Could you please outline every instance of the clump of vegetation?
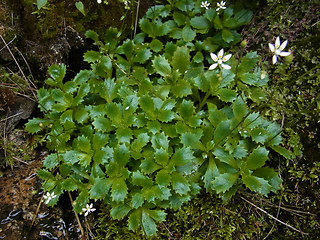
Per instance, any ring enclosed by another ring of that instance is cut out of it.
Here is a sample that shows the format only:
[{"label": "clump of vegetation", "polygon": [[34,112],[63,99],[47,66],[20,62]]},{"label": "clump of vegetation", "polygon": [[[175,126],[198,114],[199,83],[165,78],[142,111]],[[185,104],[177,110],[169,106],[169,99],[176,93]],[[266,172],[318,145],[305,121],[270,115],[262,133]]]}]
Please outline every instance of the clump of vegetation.
[{"label": "clump of vegetation", "polygon": [[264,196],[280,189],[281,179],[272,168],[265,166],[271,150],[291,159],[292,153],[280,146],[282,141],[280,124],[264,119],[254,107],[265,100],[265,88],[269,79],[267,74],[258,67],[259,55],[255,52],[244,52],[240,46],[236,54],[225,54],[223,49],[240,42],[241,37],[237,29],[250,21],[253,12],[242,8],[222,5],[215,10],[198,2],[180,0],[152,7],[140,21],[141,32],[132,39],[120,40],[121,33],[111,27],[101,39],[95,31],[87,31],[86,36],[94,41],[98,50],[84,53],[84,60],[91,64],[91,69],[80,71],[71,81],[65,81],[66,68],[64,64],[51,66],[49,70],[50,78],[45,82],[53,88],[38,90],[39,107],[44,113],[44,118],[36,118],[29,121],[25,128],[32,133],[45,132],[48,147],[53,152],[44,159],[44,168],[37,173],[44,180],[43,187],[50,199],[46,201],[50,206],[56,204],[60,195],[66,191],[76,191],[78,195],[74,203],[75,212],[90,211],[90,200],[101,200],[109,205],[111,216],[116,219],[128,218],[129,229],[134,230],[141,228],[147,236],[155,235],[157,222],[164,221],[166,214],[165,209],[178,209],[200,193],[201,188],[228,201],[244,186]]}]

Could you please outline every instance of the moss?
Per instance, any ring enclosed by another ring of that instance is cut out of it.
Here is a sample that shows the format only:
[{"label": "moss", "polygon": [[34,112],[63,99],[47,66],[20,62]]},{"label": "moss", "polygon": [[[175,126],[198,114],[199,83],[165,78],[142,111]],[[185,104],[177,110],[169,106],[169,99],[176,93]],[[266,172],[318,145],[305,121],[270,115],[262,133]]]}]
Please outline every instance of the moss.
[{"label": "moss", "polygon": [[[265,234],[264,230],[271,227],[271,224],[265,221],[264,217],[256,217],[257,212],[251,210],[244,204],[243,200],[236,198],[228,204],[223,204],[222,201],[215,196],[207,193],[202,193],[199,197],[194,199],[186,204],[178,211],[169,211],[165,222],[161,223],[158,228],[157,236],[150,239],[217,239],[221,240],[230,239],[262,239]],[[109,209],[105,206],[101,211],[105,214],[100,216],[100,221],[98,224],[96,239],[147,239],[141,232],[133,232],[128,230],[126,220],[118,221],[112,220],[107,213]]]}]

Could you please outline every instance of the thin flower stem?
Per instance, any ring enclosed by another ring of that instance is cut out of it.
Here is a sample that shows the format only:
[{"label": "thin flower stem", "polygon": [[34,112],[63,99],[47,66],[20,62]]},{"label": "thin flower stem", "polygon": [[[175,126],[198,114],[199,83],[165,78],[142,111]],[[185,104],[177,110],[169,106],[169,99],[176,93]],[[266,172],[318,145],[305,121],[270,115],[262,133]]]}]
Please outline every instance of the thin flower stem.
[{"label": "thin flower stem", "polygon": [[199,106],[199,112],[201,110],[204,105],[205,105],[206,101],[210,95],[210,92],[207,92],[205,96]]},{"label": "thin flower stem", "polygon": [[[82,239],[85,239],[85,234],[79,218],[77,213],[74,211],[76,219],[78,223],[81,233]],[[71,195],[69,191],[68,190],[68,194],[71,202],[71,205],[73,205],[73,200]]]}]

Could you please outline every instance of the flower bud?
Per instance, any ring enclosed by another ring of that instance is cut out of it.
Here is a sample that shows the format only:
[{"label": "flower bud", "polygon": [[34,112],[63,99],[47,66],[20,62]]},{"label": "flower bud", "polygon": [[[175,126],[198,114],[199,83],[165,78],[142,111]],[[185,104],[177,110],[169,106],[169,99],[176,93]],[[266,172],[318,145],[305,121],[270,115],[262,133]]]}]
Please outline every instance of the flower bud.
[{"label": "flower bud", "polygon": [[241,45],[242,48],[245,48],[247,45],[247,41],[245,40],[243,40],[240,45]]}]

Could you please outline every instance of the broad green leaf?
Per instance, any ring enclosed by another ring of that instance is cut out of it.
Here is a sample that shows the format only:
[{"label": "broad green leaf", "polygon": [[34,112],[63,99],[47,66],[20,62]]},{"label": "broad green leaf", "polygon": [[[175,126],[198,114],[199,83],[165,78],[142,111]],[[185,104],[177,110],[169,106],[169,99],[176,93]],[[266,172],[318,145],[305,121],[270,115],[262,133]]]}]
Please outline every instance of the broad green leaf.
[{"label": "broad green leaf", "polygon": [[128,224],[129,230],[134,230],[138,229],[141,225],[141,221],[142,209],[140,208],[136,209],[138,210],[131,211],[131,212],[128,219]]},{"label": "broad green leaf", "polygon": [[117,178],[112,180],[111,195],[113,201],[118,202],[123,202],[127,195],[128,191],[127,185],[124,179],[122,178]]},{"label": "broad green leaf", "polygon": [[64,79],[66,72],[66,65],[64,64],[58,65],[54,64],[49,67],[48,72],[53,79],[59,84],[62,84],[62,80]]},{"label": "broad green leaf", "polygon": [[158,149],[162,148],[166,150],[168,149],[169,143],[168,137],[162,132],[160,133],[159,133],[153,136],[151,140],[152,145],[154,149]]},{"label": "broad green leaf", "polygon": [[247,154],[247,149],[243,146],[240,144],[234,149],[234,151],[232,155],[235,158],[240,159],[246,157],[248,153]]},{"label": "broad green leaf", "polygon": [[237,23],[237,26],[233,26],[236,27],[246,24],[251,20],[252,16],[252,11],[246,9],[242,9],[242,10],[236,13],[234,17]]},{"label": "broad green leaf", "polygon": [[222,120],[217,126],[214,132],[214,140],[215,144],[219,144],[223,140],[230,135],[231,131],[230,126],[230,120]]},{"label": "broad green leaf", "polygon": [[259,54],[258,56],[257,52],[248,52],[245,56],[241,58],[240,63],[238,67],[238,74],[248,73],[250,71],[255,67],[256,67],[257,63],[259,60]]},{"label": "broad green leaf", "polygon": [[57,153],[51,153],[53,154],[49,154],[43,161],[43,166],[47,169],[51,169],[57,166],[59,163],[60,162],[59,157]]},{"label": "broad green leaf", "polygon": [[234,40],[234,36],[233,35],[229,30],[225,29],[223,29],[222,32],[222,37],[225,42],[229,43],[233,41]]},{"label": "broad green leaf", "polygon": [[83,1],[77,1],[75,4],[76,8],[85,16],[86,15],[83,3],[81,2]]},{"label": "broad green leaf", "polygon": [[80,136],[73,141],[73,149],[83,152],[88,153],[92,152],[91,151],[91,141],[86,137],[82,135]]},{"label": "broad green leaf", "polygon": [[168,152],[165,149],[161,148],[160,149],[156,149],[155,154],[155,160],[156,162],[164,167],[167,166],[169,158]]},{"label": "broad green leaf", "polygon": [[110,131],[112,124],[110,120],[108,118],[104,117],[99,117],[95,119],[92,124],[94,127],[96,129],[103,132],[107,132]]},{"label": "broad green leaf", "polygon": [[98,75],[104,78],[108,78],[107,79],[112,77],[113,69],[113,65],[111,60],[109,57],[105,56],[102,55],[99,59],[98,62],[93,65],[92,66],[93,71]]},{"label": "broad green leaf", "polygon": [[78,196],[74,202],[74,206],[73,206],[76,212],[78,212],[78,213],[82,212],[82,208],[85,208],[87,203],[89,202],[89,194],[88,190],[85,190],[85,189],[81,191],[80,192]]},{"label": "broad green leaf", "polygon": [[68,178],[66,179],[61,183],[63,190],[68,191],[73,191],[78,189],[78,187],[74,180],[72,178]]},{"label": "broad green leaf", "polygon": [[189,68],[190,62],[190,58],[189,49],[185,46],[181,46],[183,47],[178,47],[174,53],[172,59],[171,64],[173,68],[173,70],[179,70],[180,73],[184,74],[187,69]]},{"label": "broad green leaf", "polygon": [[178,26],[183,26],[181,25],[185,24],[187,16],[184,14],[178,11],[174,11],[173,14],[173,18],[175,22]]},{"label": "broad green leaf", "polygon": [[160,40],[156,39],[153,39],[149,45],[149,46],[153,51],[157,53],[161,51],[163,48],[163,44]]},{"label": "broad green leaf", "polygon": [[51,179],[52,181],[55,178],[52,173],[47,170],[43,169],[39,169],[37,172],[38,177],[43,180],[46,181]]},{"label": "broad green leaf", "polygon": [[90,198],[95,199],[102,199],[106,197],[109,193],[109,191],[111,186],[110,181],[109,181],[105,178],[95,178],[94,180],[94,184],[90,190],[89,192],[90,194]]},{"label": "broad green leaf", "polygon": [[167,123],[171,121],[175,118],[175,113],[173,111],[169,110],[160,110],[157,115],[157,117],[159,121]]},{"label": "broad green leaf", "polygon": [[78,109],[74,111],[74,117],[75,121],[77,121],[79,123],[84,123],[87,119],[88,121],[89,116],[88,112],[83,108],[79,109]]},{"label": "broad green leaf", "polygon": [[217,94],[220,99],[225,102],[233,102],[236,98],[237,94],[236,91],[235,91],[231,89],[226,88],[222,88],[218,90]]},{"label": "broad green leaf", "polygon": [[145,200],[151,203],[155,203],[156,200],[161,198],[162,194],[162,192],[159,186],[158,185],[154,185],[151,187],[144,187],[142,193],[143,191],[143,193]]},{"label": "broad green leaf", "polygon": [[250,155],[248,157],[246,163],[246,165],[248,169],[253,170],[263,166],[268,158],[269,151],[265,148],[263,147],[259,147],[255,149],[254,149]]},{"label": "broad green leaf", "polygon": [[116,131],[116,135],[119,143],[130,143],[130,141],[132,138],[132,130],[127,128],[118,128]]},{"label": "broad green leaf", "polygon": [[43,6],[45,6],[47,4],[47,0],[37,0],[37,7],[39,11]]},{"label": "broad green leaf", "polygon": [[151,53],[150,49],[145,48],[145,49],[138,50],[133,60],[135,62],[139,62],[137,63],[143,64],[149,59],[150,59],[152,55],[152,51]]},{"label": "broad green leaf", "polygon": [[60,116],[60,120],[61,124],[65,124],[67,122],[72,122],[73,120],[73,111],[74,110],[70,109],[66,111]]},{"label": "broad green leaf", "polygon": [[[222,81],[220,85],[219,84],[219,88],[223,88],[232,85],[230,84],[234,81],[235,75],[231,70],[223,69],[222,70]],[[212,86],[212,81],[211,83],[211,88]]]},{"label": "broad green leaf", "polygon": [[106,79],[103,84],[103,85],[100,84],[99,92],[102,98],[103,98],[109,103],[111,103],[114,98],[116,98],[118,89],[118,87],[114,81],[113,79]]},{"label": "broad green leaf", "polygon": [[121,111],[118,105],[114,103],[107,103],[106,106],[106,113],[107,117],[111,119],[111,120],[114,124],[118,124],[121,123],[122,119],[122,116]]},{"label": "broad green leaf", "polygon": [[156,225],[154,221],[150,216],[148,212],[144,211],[142,211],[142,225],[145,232],[147,236],[150,236],[155,235],[155,234],[157,230]]},{"label": "broad green leaf", "polygon": [[145,173],[152,173],[156,171],[160,168],[162,168],[154,161],[155,160],[151,158],[147,158],[142,160],[140,166],[141,170]]},{"label": "broad green leaf", "polygon": [[28,132],[33,134],[41,131],[47,124],[43,124],[46,123],[46,120],[45,120],[38,118],[34,118],[30,120],[26,123],[25,128],[27,132],[28,130]]},{"label": "broad green leaf", "polygon": [[88,70],[81,70],[75,77],[73,81],[79,85],[83,85],[82,84],[87,82],[90,78],[92,74],[92,72]]},{"label": "broad green leaf", "polygon": [[99,52],[95,51],[87,51],[84,55],[84,61],[87,62],[91,63],[94,62],[98,61],[101,55]]},{"label": "broad green leaf", "polygon": [[114,219],[118,219],[118,220],[122,219],[129,213],[132,208],[129,206],[125,204],[121,205],[120,205],[116,207],[113,207],[110,212],[110,216]]},{"label": "broad green leaf", "polygon": [[142,133],[138,135],[137,139],[135,139],[131,145],[131,149],[135,151],[139,151],[140,150],[148,143],[150,138],[148,134],[146,133]]},{"label": "broad green leaf", "polygon": [[210,22],[203,16],[195,16],[197,17],[193,17],[190,22],[191,26],[195,28],[205,30],[203,29],[209,30],[210,24]]},{"label": "broad green leaf", "polygon": [[194,111],[194,106],[192,101],[190,101],[183,99],[183,100],[179,107],[179,113],[181,118],[185,121],[189,119],[192,115]]},{"label": "broad green leaf", "polygon": [[226,151],[222,148],[221,147],[217,147],[214,151],[213,154],[221,161],[228,164],[234,168],[237,169],[237,164],[233,157],[230,153]]},{"label": "broad green leaf", "polygon": [[180,79],[180,80],[176,82],[174,87],[172,87],[172,91],[174,95],[181,98],[189,95],[192,94],[192,88],[189,82],[190,81],[188,81],[184,79]]},{"label": "broad green leaf", "polygon": [[258,177],[266,179],[272,187],[271,191],[275,192],[278,190],[280,190],[280,185],[281,187],[282,180],[274,170],[268,167],[261,167],[263,168],[259,168],[254,171],[253,175]]},{"label": "broad green leaf", "polygon": [[99,36],[96,32],[92,30],[87,30],[89,31],[86,31],[85,35],[86,37],[91,39],[96,42],[98,42],[99,38]]},{"label": "broad green leaf", "polygon": [[155,120],[153,119],[155,116],[154,102],[153,99],[148,95],[145,95],[141,96],[139,101],[141,109],[146,112],[149,119],[150,118],[151,120]]},{"label": "broad green leaf", "polygon": [[128,162],[130,158],[130,152],[128,148],[125,144],[123,144],[114,148],[113,159],[114,157],[114,162],[115,162],[121,165],[121,166],[125,166]]},{"label": "broad green leaf", "polygon": [[193,154],[192,150],[188,147],[186,148],[181,148],[176,150],[171,159],[172,162],[177,166],[182,166],[191,162],[195,159],[193,155]]},{"label": "broad green leaf", "polygon": [[265,179],[250,175],[245,175],[241,177],[243,182],[251,191],[254,191],[266,196],[270,191],[272,187],[271,186],[268,182],[266,179],[265,181]]},{"label": "broad green leaf", "polygon": [[234,184],[237,180],[239,176],[239,173],[225,173],[220,175],[214,179],[212,187],[218,194],[220,193],[224,193],[230,189]]},{"label": "broad green leaf", "polygon": [[[131,203],[132,207],[136,209],[142,206],[144,202],[144,199],[143,194],[139,193],[135,193],[132,197]],[[130,223],[130,218],[129,221]]]},{"label": "broad green leaf", "polygon": [[259,113],[260,112],[255,112],[250,114],[249,114],[247,118],[244,120],[244,124],[242,124],[246,127],[244,128],[254,128],[260,125],[261,123],[261,119]]},{"label": "broad green leaf", "polygon": [[194,54],[193,61],[196,63],[202,63],[204,59],[203,55],[199,50],[196,54],[195,56]]},{"label": "broad green leaf", "polygon": [[139,171],[136,171],[132,173],[132,184],[136,185],[137,186],[145,187],[152,186],[153,183],[151,179],[148,177],[144,175]]},{"label": "broad green leaf", "polygon": [[248,108],[246,104],[243,99],[239,96],[234,102],[232,106],[234,115],[235,117],[238,121],[242,121],[245,116],[246,116],[248,112]]},{"label": "broad green leaf", "polygon": [[49,92],[49,91],[43,88],[42,88],[37,91],[37,97],[39,102],[38,107],[39,107],[41,111],[47,111],[51,110],[55,102],[53,98]]},{"label": "broad green leaf", "polygon": [[165,57],[161,56],[157,56],[152,60],[153,66],[157,73],[164,77],[171,74],[171,68],[168,61]]},{"label": "broad green leaf", "polygon": [[109,136],[110,135],[106,134],[100,132],[96,132],[93,136],[92,141],[93,144],[92,145],[93,149],[97,151],[98,150],[99,150],[106,145],[109,141]]},{"label": "broad green leaf", "polygon": [[164,211],[160,210],[146,210],[146,212],[150,215],[148,216],[152,217],[155,221],[160,222],[165,220],[166,213]]},{"label": "broad green leaf", "polygon": [[191,147],[193,149],[203,149],[203,146],[200,140],[203,134],[202,130],[198,130],[198,131],[194,133],[190,132],[182,133],[181,136],[181,142],[184,146]]},{"label": "broad green leaf", "polygon": [[216,105],[211,103],[207,103],[209,112],[209,116],[208,118],[211,123],[214,127],[218,127],[217,126],[221,121],[226,120],[227,120],[227,116],[220,110],[218,110]]},{"label": "broad green leaf", "polygon": [[160,170],[157,174],[155,179],[157,184],[158,183],[161,186],[166,187],[170,184],[171,180],[171,176],[167,170],[164,169]]},{"label": "broad green leaf", "polygon": [[178,194],[183,195],[187,194],[190,190],[190,185],[186,179],[186,178],[181,175],[181,174],[177,172],[173,172],[175,173],[172,173],[172,186],[173,188]]},{"label": "broad green leaf", "polygon": [[272,149],[287,159],[292,159],[293,155],[294,156],[292,152],[283,147],[279,146],[271,146]]},{"label": "broad green leaf", "polygon": [[182,30],[182,37],[185,42],[190,42],[195,38],[196,34],[196,32],[192,30],[189,26],[185,26]]},{"label": "broad green leaf", "polygon": [[268,133],[265,129],[261,128],[256,128],[252,130],[251,134],[252,140],[253,140],[258,143],[265,143],[268,137],[269,137]]},{"label": "broad green leaf", "polygon": [[90,157],[86,154],[75,150],[70,150],[62,154],[62,155],[65,162],[72,165],[78,162],[82,161],[87,162]]}]

